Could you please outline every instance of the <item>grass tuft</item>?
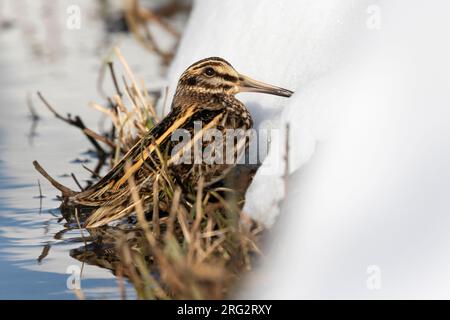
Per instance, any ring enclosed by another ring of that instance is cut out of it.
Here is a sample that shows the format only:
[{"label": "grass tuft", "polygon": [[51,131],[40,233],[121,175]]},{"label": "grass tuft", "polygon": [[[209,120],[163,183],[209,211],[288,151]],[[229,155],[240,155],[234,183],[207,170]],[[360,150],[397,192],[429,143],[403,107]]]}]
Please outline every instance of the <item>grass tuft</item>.
[{"label": "grass tuft", "polygon": [[[244,193],[257,168],[240,165],[231,171],[223,181],[206,188],[201,178],[196,185],[180,185],[168,168],[168,157],[163,151],[159,150],[159,163],[150,179],[154,179],[152,190],[145,194],[139,193],[133,174],[126,179],[132,193],[133,203],[127,210],[135,213],[136,220],[126,219],[117,224],[86,230],[90,236],[82,239],[93,240],[81,249],[72,250],[71,255],[84,262],[111,269],[118,276],[118,286],[122,297],[126,298],[123,279],[128,279],[135,289],[139,299],[221,299],[227,297],[234,287],[253,266],[256,257],[260,255],[259,243],[263,228],[243,213]],[[104,166],[113,167],[147,131],[161,120],[156,110],[157,97],[149,93],[144,82],[135,76],[118,48],[113,51],[125,75],[120,78],[116,76],[116,67],[112,61],[106,62],[116,93],[107,98],[108,106],[92,103],[91,107],[106,115],[113,124],[108,132],[98,133],[84,126],[80,118],[76,121],[60,116],[50,104],[40,95],[48,109],[60,119],[81,129],[98,151],[101,163],[94,170],[88,169],[94,181],[100,177],[100,168]],[[78,227],[83,216],[76,211],[76,220]],[[64,216],[69,222],[73,217],[65,211]],[[122,84],[117,80],[122,78]],[[152,207],[146,207],[150,202]]]}]

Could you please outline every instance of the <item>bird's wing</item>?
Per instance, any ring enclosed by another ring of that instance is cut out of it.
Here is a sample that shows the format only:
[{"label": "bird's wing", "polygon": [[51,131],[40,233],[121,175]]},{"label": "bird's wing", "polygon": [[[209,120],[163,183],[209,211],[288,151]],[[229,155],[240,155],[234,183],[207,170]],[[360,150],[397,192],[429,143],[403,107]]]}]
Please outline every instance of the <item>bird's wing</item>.
[{"label": "bird's wing", "polygon": [[[152,156],[155,151],[151,145],[145,149],[139,149],[130,151],[118,165],[125,165],[127,160],[133,161],[131,167],[130,165],[125,168],[120,168],[121,174],[117,174],[119,168],[113,169],[106,177],[111,181],[105,181],[101,187],[96,189],[91,195],[105,193],[118,186],[116,191],[113,191],[113,195],[96,201],[98,208],[87,218],[85,226],[88,228],[95,228],[124,217],[133,212],[135,204],[132,199],[132,191],[127,182],[129,177],[137,172],[145,160]],[[202,129],[192,135],[190,140],[186,143],[178,150],[185,150],[185,148],[191,148],[202,136],[207,129],[218,125],[224,116],[224,112],[217,110],[207,110],[196,108],[192,108],[193,112],[189,112],[172,115],[170,115],[163,120],[164,123],[159,124],[157,130],[150,132],[156,135],[151,137],[159,145],[165,147],[164,141],[167,141],[173,132],[177,129],[185,129],[192,133],[194,125],[196,121],[202,121]],[[152,201],[153,195],[148,193],[140,194],[141,187],[148,183],[154,183],[148,180],[153,178],[149,176],[137,183],[134,187],[140,195],[143,202]],[[167,165],[172,165],[180,154],[175,151],[167,161]],[[143,141],[137,143],[148,145],[144,136]]]},{"label": "bird's wing", "polygon": [[204,128],[213,121],[213,123],[218,122],[223,115],[223,111],[219,108],[199,108],[199,106],[194,105],[181,108],[175,108],[169,114],[134,145],[124,156],[119,163],[115,166],[101,179],[91,187],[71,198],[74,203],[84,205],[99,206],[106,200],[120,190],[122,186],[126,185],[129,178],[137,172],[148,158],[155,156],[157,148],[162,149],[161,146],[170,139],[171,135],[178,129],[192,127],[195,121],[201,121],[206,124]]}]

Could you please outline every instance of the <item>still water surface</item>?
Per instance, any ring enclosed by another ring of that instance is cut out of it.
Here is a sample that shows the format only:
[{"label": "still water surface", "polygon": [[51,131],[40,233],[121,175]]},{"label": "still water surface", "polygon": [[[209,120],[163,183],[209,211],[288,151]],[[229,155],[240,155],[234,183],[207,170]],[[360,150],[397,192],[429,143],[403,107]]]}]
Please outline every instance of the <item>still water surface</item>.
[{"label": "still water surface", "polygon": [[[81,162],[91,168],[95,166],[95,159],[88,152],[91,146],[84,136],[75,128],[55,119],[42,105],[35,94],[38,89],[62,113],[80,114],[88,127],[98,129],[101,122],[98,112],[87,107],[90,100],[105,104],[97,89],[98,73],[102,60],[113,45],[118,44],[134,71],[148,82],[157,83],[161,81],[158,57],[149,54],[127,34],[108,34],[101,16],[106,8],[101,6],[102,1],[76,1],[81,8],[82,20],[81,30],[70,30],[65,26],[68,1],[31,1],[14,1],[0,0],[0,131],[0,299],[76,299],[74,293],[67,288],[66,282],[69,276],[66,272],[72,266],[81,266],[81,262],[70,257],[69,250],[80,247],[80,230],[71,230],[60,236],[59,232],[65,229],[58,210],[59,203],[55,198],[58,192],[37,173],[31,163],[36,159],[59,181],[75,190],[77,186],[67,174],[72,172],[82,181],[89,178],[89,173],[81,167]],[[120,297],[116,279],[110,271],[94,266],[84,265],[81,283],[83,292],[88,299],[114,299]],[[40,117],[39,121],[33,123],[27,105],[27,95],[31,99]],[[41,182],[43,198],[39,198],[38,178]],[[133,289],[127,285],[127,297],[133,297]],[[39,262],[43,249],[49,249],[48,254]],[[112,86],[105,82],[105,91],[112,93]]]}]

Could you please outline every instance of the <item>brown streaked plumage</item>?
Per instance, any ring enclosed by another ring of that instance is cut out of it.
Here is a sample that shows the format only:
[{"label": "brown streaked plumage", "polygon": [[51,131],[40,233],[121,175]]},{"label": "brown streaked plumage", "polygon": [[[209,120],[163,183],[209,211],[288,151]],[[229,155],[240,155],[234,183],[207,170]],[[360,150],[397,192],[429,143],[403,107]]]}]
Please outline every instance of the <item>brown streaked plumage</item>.
[{"label": "brown streaked plumage", "polygon": [[[260,82],[240,74],[224,58],[212,57],[195,62],[181,75],[172,104],[172,110],[163,120],[152,129],[101,179],[86,190],[78,193],[61,186],[56,181],[50,181],[66,195],[66,203],[70,205],[78,205],[92,207],[93,211],[86,223],[86,227],[97,227],[125,216],[132,212],[133,208],[128,180],[132,176],[135,180],[139,193],[145,201],[151,201],[151,192],[154,177],[160,162],[158,151],[173,151],[174,144],[170,137],[176,130],[183,129],[191,134],[193,144],[203,134],[205,129],[218,129],[222,132],[228,129],[251,129],[253,124],[251,116],[244,104],[235,98],[235,94],[246,91],[259,92],[288,97],[294,92]],[[202,175],[207,184],[219,180],[234,164],[226,164],[186,163],[176,164],[176,156],[166,160],[169,168],[181,183],[195,183]],[[237,160],[238,154],[242,155],[248,145],[248,140],[245,136],[236,144],[240,146],[235,151]],[[203,127],[199,134],[195,136],[194,125],[195,121],[201,121]],[[202,144],[203,151],[207,145]]]}]

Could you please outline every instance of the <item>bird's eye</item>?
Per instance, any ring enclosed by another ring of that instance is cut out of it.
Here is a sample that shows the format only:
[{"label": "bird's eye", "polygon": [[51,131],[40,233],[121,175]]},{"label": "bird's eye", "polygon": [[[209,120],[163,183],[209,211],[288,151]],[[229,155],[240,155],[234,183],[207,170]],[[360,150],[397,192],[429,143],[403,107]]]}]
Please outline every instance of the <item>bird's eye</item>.
[{"label": "bird's eye", "polygon": [[204,72],[206,76],[211,77],[215,75],[215,70],[213,68],[209,67],[207,68],[206,68]]}]

